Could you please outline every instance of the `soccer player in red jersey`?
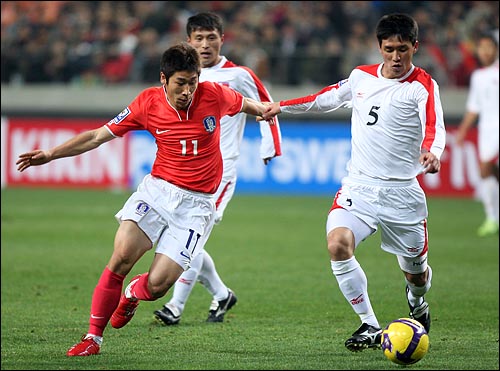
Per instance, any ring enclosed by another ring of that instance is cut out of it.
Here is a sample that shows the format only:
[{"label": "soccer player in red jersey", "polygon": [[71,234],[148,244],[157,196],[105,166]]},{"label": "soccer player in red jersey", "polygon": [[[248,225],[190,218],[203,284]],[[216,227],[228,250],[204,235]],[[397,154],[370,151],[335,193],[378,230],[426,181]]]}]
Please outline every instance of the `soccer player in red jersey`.
[{"label": "soccer player in red jersey", "polygon": [[[181,43],[166,50],[162,56],[160,67],[160,79],[162,86],[145,89],[116,117],[101,127],[81,133],[62,144],[48,150],[37,149],[20,155],[16,163],[19,171],[24,171],[30,167],[44,164],[56,159],[82,154],[132,130],[147,130],[155,137],[158,149],[151,173],[146,176],[116,215],[119,225],[114,242],[114,251],[95,288],[92,299],[88,331],[81,340],[67,351],[67,356],[87,356],[99,354],[105,329],[109,321],[114,328],[121,328],[131,320],[141,300],[152,301],[162,297],[188,267],[191,261],[204,247],[202,242],[212,229],[215,217],[215,202],[213,196],[221,181],[223,166],[220,145],[220,120],[225,115],[231,116],[243,112],[256,116],[262,115],[265,109],[264,105],[229,88],[213,82],[199,82],[201,66],[198,51],[187,43]],[[137,261],[152,247],[156,245],[154,258],[149,271],[134,277],[122,294],[123,282]]]},{"label": "soccer player in red jersey", "polygon": [[411,63],[418,48],[418,26],[415,20],[406,14],[390,14],[382,17],[377,24],[376,35],[382,60],[380,64],[357,66],[348,78],[311,95],[270,104],[264,118],[269,119],[279,113],[326,112],[343,107],[352,107],[351,128],[351,158],[347,165],[348,174],[342,181],[342,186],[335,196],[326,223],[326,236],[332,271],[343,295],[362,323],[344,345],[351,351],[380,347],[382,330],[370,302],[366,275],[354,254],[360,243],[381,229],[381,249],[396,256],[400,268],[404,275],[410,317],[417,319],[429,332],[431,321],[429,306],[424,297],[431,287],[432,271],[428,261],[427,205],[425,195],[417,179],[420,173],[437,173],[440,169],[440,159],[445,147],[446,136],[438,84],[427,72]]},{"label": "soccer player in red jersey", "polygon": [[[220,54],[224,40],[223,21],[217,14],[203,12],[191,16],[187,22],[186,27],[188,42],[199,51],[202,66],[200,81],[212,81],[228,86],[246,96],[258,101],[271,102],[272,98],[262,82],[250,68],[237,65]],[[206,322],[223,322],[225,313],[236,304],[237,298],[234,292],[225,285],[218,273],[212,258],[205,249],[191,263],[190,267],[181,276],[175,285],[171,298],[161,309],[154,311],[155,318],[163,325],[174,325],[179,323],[187,301],[196,282],[200,281],[213,297]],[[226,208],[234,194],[237,180],[237,164],[247,117],[244,112],[233,116],[225,116],[221,121],[221,149],[223,160],[223,175],[221,183],[217,191],[214,195],[216,199],[216,226],[221,222]],[[273,124],[263,120],[259,123],[261,136],[260,155],[264,164],[268,164],[271,159],[281,155],[281,136],[278,118],[275,116]]]}]

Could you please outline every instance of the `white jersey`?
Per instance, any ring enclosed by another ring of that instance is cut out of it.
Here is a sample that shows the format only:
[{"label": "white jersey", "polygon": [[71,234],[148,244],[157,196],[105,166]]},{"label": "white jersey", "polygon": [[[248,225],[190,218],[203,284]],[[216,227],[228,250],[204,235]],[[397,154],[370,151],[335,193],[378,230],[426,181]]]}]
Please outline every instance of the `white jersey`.
[{"label": "white jersey", "polygon": [[281,111],[289,113],[314,112],[326,112],[335,110],[341,107],[352,107],[351,128],[351,158],[348,164],[349,175],[357,178],[381,180],[412,180],[423,170],[418,158],[422,151],[429,151],[440,158],[445,146],[446,135],[438,85],[423,69],[413,66],[406,75],[398,79],[386,79],[381,74],[382,64],[356,67],[351,73],[349,78],[309,96],[280,102]]},{"label": "white jersey", "polygon": [[[260,80],[251,69],[243,66],[239,66],[228,60],[223,55],[221,60],[217,65],[201,69],[200,82],[205,81],[217,82],[227,86],[241,93],[243,96],[251,98],[257,101],[264,101],[272,102],[271,96]],[[247,116],[242,112],[231,117],[226,116],[221,119],[221,137],[220,135],[222,157],[225,165],[228,160],[233,160],[233,166],[235,160],[239,157],[241,144]],[[278,120],[275,119],[275,124],[271,125],[265,121],[260,121],[260,128],[262,139],[260,150],[261,159],[270,158],[281,155],[281,134]]]},{"label": "white jersey", "polygon": [[466,106],[467,111],[475,113],[479,115],[478,122],[478,146],[481,160],[488,161],[498,157],[499,149],[499,61],[497,60],[493,65],[483,68],[474,71],[471,76],[471,82]]}]

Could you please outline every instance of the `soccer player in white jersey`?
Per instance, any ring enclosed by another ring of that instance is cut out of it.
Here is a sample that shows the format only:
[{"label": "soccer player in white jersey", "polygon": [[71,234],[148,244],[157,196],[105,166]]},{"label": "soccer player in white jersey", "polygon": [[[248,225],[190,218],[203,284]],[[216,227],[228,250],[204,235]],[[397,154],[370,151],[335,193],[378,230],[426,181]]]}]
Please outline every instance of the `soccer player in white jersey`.
[{"label": "soccer player in white jersey", "polygon": [[431,286],[432,271],[428,263],[427,205],[425,195],[417,180],[419,173],[437,173],[440,169],[440,158],[445,146],[445,129],[438,85],[427,72],[413,65],[412,60],[418,48],[418,26],[414,19],[405,14],[391,14],[381,17],[375,29],[382,60],[381,64],[357,66],[348,78],[308,96],[269,104],[263,118],[268,119],[279,113],[326,112],[345,106],[352,106],[351,129],[351,157],[347,167],[348,173],[334,198],[326,223],[326,236],[332,271],[344,296],[360,319],[361,325],[344,344],[350,351],[380,347],[382,330],[371,304],[368,292],[367,277],[353,253],[362,241],[380,229],[382,249],[396,256],[405,279],[407,299],[411,317],[419,321],[429,331],[431,321],[428,304],[423,298]]},{"label": "soccer player in white jersey", "polygon": [[480,237],[495,235],[499,230],[499,109],[499,67],[497,30],[497,35],[489,34],[482,35],[478,40],[476,50],[477,56],[483,68],[475,70],[471,76],[469,93],[466,105],[466,112],[455,135],[456,144],[462,145],[467,132],[477,121],[478,127],[478,147],[480,167],[480,175],[479,194],[482,201],[486,216],[485,220],[479,228],[477,232]]},{"label": "soccer player in white jersey", "polygon": [[[99,354],[105,329],[109,321],[114,328],[121,328],[131,320],[141,300],[153,301],[163,296],[204,247],[203,243],[212,229],[215,213],[215,202],[213,195],[217,190],[222,178],[223,164],[220,146],[220,119],[226,115],[235,115],[242,111],[256,116],[263,115],[265,105],[222,85],[210,82],[198,82],[201,69],[200,57],[196,49],[185,42],[166,49],[162,56],[160,66],[160,79],[162,86],[146,88],[116,117],[99,128],[81,133],[61,144],[48,150],[35,150],[21,154],[16,162],[20,171],[24,171],[31,166],[42,165],[59,158],[79,155],[134,130],[146,130],[154,136],[158,148],[152,169],[115,216],[120,224],[115,236],[113,253],[93,292],[88,330],[81,340],[67,351],[66,356],[89,356]],[[148,272],[134,276],[122,294],[123,282],[138,260],[156,245],[153,261]]]},{"label": "soccer player in white jersey", "polygon": [[[216,82],[229,87],[239,92],[245,96],[260,101],[271,102],[272,98],[261,81],[252,70],[247,67],[236,65],[220,54],[224,39],[223,23],[221,17],[214,13],[202,12],[190,17],[186,23],[187,41],[199,52],[202,66],[200,81],[209,81]],[[200,281],[213,297],[206,322],[223,322],[225,313],[236,303],[237,298],[233,291],[228,288],[220,278],[210,255],[205,249],[191,263],[189,269],[184,272],[174,286],[172,297],[161,309],[154,311],[154,316],[161,324],[168,325],[178,324],[189,296],[196,282]],[[216,225],[221,222],[225,210],[234,193],[237,179],[237,166],[243,134],[247,117],[244,112],[233,116],[225,116],[221,121],[221,148],[224,171],[221,184],[214,196],[216,200]],[[273,125],[265,121],[260,122],[261,141],[260,155],[265,165],[273,158],[281,155],[281,135],[278,121],[275,117]]]}]

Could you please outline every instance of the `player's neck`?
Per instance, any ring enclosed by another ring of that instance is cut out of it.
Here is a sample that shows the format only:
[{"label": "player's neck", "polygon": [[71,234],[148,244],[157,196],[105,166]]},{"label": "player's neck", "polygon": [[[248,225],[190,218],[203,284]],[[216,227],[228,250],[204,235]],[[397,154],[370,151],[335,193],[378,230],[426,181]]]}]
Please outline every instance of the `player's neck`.
[{"label": "player's neck", "polygon": [[215,60],[214,63],[209,64],[211,65],[206,65],[201,68],[210,68],[215,66],[219,64],[222,60],[222,56],[219,55]]}]

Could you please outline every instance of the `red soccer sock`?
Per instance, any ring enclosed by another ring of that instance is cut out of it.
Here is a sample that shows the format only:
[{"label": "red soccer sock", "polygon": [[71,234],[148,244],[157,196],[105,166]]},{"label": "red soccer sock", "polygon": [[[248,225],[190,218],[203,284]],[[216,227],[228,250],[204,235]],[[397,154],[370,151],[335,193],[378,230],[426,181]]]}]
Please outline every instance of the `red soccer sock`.
[{"label": "red soccer sock", "polygon": [[102,336],[105,328],[119,302],[122,290],[123,283],[125,276],[117,274],[109,270],[106,266],[94,290],[91,307],[91,311],[89,323],[89,333],[99,336]]},{"label": "red soccer sock", "polygon": [[136,298],[140,300],[148,301],[152,301],[156,300],[151,294],[148,288],[148,279],[149,273],[145,273],[141,275],[140,274],[138,281],[131,287],[131,291],[132,297]]}]

